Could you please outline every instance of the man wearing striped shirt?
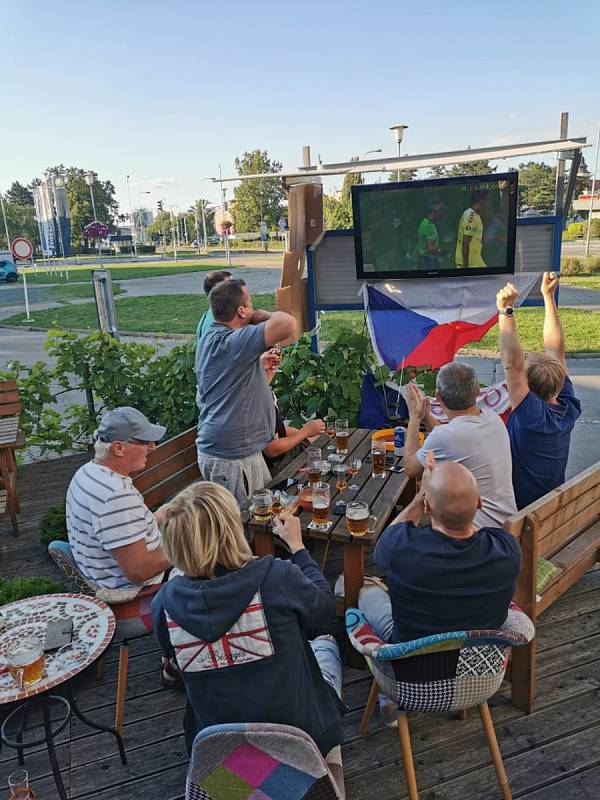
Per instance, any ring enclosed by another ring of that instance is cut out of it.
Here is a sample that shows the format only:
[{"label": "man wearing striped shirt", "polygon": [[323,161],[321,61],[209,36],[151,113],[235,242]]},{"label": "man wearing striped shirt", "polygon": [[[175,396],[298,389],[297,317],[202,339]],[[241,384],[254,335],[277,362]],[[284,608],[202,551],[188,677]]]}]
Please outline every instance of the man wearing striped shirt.
[{"label": "man wearing striped shirt", "polygon": [[165,427],[150,423],[141,412],[131,407],[121,407],[106,413],[95,433],[95,459],[82,466],[73,476],[67,492],[66,510],[68,537],[76,564],[86,579],[96,587],[98,595],[106,600],[115,602],[133,598],[147,584],[161,583],[165,570],[170,566],[162,549],[158,524],[161,518],[161,508],[154,514],[148,509],[139,491],[134,487],[130,476],[145,467],[147,456],[165,434]]}]

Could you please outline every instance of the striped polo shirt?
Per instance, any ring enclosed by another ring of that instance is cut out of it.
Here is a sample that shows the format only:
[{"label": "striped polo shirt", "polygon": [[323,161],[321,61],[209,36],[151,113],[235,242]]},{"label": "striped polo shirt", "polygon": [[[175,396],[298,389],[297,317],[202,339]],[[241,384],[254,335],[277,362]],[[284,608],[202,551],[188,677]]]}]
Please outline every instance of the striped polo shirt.
[{"label": "striped polo shirt", "polygon": [[[66,497],[66,516],[69,541],[77,567],[88,580],[105,590],[142,589],[141,585],[131,584],[110,551],[145,539],[147,550],[154,550],[161,545],[160,533],[154,515],[147,507],[140,492],[134,487],[131,478],[116,473],[101,464],[92,461],[80,467],[71,480]],[[145,583],[159,582],[162,578],[161,574]]]}]

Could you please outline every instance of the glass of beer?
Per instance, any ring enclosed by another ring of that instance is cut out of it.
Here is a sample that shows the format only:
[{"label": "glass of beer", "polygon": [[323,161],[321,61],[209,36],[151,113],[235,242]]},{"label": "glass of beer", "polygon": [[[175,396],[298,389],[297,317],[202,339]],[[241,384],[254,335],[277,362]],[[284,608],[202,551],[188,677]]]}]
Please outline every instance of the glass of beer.
[{"label": "glass of beer", "polygon": [[268,489],[262,489],[254,492],[252,496],[252,506],[251,510],[256,521],[265,523],[269,521],[271,514],[272,492]]},{"label": "glass of beer", "polygon": [[375,516],[370,515],[368,503],[361,501],[351,501],[346,505],[345,520],[345,524],[347,529],[350,534],[357,537],[361,537],[374,532],[377,520]]},{"label": "glass of beer", "polygon": [[275,490],[272,494],[272,498],[270,508],[271,513],[276,516],[280,515],[284,509],[284,505],[281,496],[281,491]]},{"label": "glass of beer", "polygon": [[335,422],[336,448],[336,453],[346,455],[348,451],[348,439],[349,435],[348,426],[348,419],[337,419]]},{"label": "glass of beer", "polygon": [[348,471],[347,465],[343,464],[334,464],[333,470],[337,478],[336,487],[337,491],[342,491],[348,487],[346,478]]},{"label": "glass of beer", "polygon": [[36,636],[26,636],[12,644],[7,650],[5,655],[11,676],[20,689],[27,688],[39,682],[43,678],[44,658],[44,641]]},{"label": "glass of beer", "polygon": [[320,482],[313,486],[312,495],[313,519],[313,526],[322,530],[327,530],[328,526],[330,499],[330,487],[328,483]]},{"label": "glass of beer", "polygon": [[29,776],[27,770],[23,769],[19,769],[8,776],[8,783],[11,793],[9,800],[28,800],[32,797],[29,786]]},{"label": "glass of beer", "polygon": [[372,466],[372,478],[385,478],[386,449],[384,444],[373,443],[371,448]]},{"label": "glass of beer", "polygon": [[311,447],[307,449],[307,463],[309,484],[313,485],[317,483],[321,480],[321,471],[320,467],[321,459],[321,449],[316,447]]}]

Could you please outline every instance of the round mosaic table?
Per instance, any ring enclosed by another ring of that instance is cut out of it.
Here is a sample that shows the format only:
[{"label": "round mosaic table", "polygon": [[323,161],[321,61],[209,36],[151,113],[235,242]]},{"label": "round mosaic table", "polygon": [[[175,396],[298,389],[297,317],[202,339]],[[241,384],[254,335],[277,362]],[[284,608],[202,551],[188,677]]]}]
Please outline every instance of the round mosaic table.
[{"label": "round mosaic table", "polygon": [[[94,597],[78,594],[61,593],[32,597],[0,607],[0,705],[22,701],[20,705],[7,716],[0,731],[1,742],[16,749],[20,766],[24,763],[23,749],[46,742],[60,799],[67,800],[54,746],[54,737],[67,725],[72,711],[83,722],[93,728],[113,734],[117,740],[122,762],[126,763],[122,740],[116,729],[95,723],[82,714],[75,701],[71,685],[72,679],[88,667],[102,655],[112,640],[115,629],[115,616],[107,605]],[[45,638],[47,622],[70,618],[73,622],[72,644],[83,651],[84,656],[75,662],[65,662],[52,653],[46,653],[42,681],[21,690],[10,675],[4,654],[14,641],[30,635]],[[44,739],[23,743],[23,732],[26,725],[28,704],[41,702],[44,722]],[[50,702],[60,703],[65,708],[65,715],[58,727],[53,729]],[[16,717],[21,719],[15,739],[7,734],[8,726]],[[50,695],[49,691],[59,686],[65,687],[68,699],[58,695]]]}]

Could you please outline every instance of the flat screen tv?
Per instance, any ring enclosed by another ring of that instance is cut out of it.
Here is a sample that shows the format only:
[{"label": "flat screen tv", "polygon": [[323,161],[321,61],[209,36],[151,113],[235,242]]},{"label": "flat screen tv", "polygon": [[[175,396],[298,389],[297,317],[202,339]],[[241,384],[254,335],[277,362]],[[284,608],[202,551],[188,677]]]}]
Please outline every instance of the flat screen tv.
[{"label": "flat screen tv", "polygon": [[419,277],[471,276],[514,273],[518,172],[417,181],[352,186],[352,197],[357,278],[363,280],[380,280]]}]

